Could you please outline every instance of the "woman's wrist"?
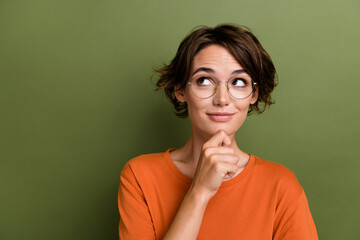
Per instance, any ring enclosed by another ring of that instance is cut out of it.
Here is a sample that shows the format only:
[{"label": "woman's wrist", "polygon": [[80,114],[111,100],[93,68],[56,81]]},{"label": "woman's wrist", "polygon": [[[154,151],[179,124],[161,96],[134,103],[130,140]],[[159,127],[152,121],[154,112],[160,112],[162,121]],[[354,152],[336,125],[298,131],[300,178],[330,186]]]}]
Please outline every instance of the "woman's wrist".
[{"label": "woman's wrist", "polygon": [[189,190],[186,196],[187,198],[191,199],[196,202],[200,204],[202,204],[207,205],[208,203],[212,197],[212,195],[208,192],[195,187],[192,185]]}]

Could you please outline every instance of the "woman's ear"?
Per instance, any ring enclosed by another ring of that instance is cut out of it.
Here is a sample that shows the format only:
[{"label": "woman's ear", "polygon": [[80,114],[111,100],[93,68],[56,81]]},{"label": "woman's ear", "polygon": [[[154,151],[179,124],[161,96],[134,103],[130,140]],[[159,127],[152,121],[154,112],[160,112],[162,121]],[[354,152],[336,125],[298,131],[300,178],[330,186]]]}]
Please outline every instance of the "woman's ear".
[{"label": "woman's ear", "polygon": [[257,85],[255,85],[255,88],[251,98],[250,104],[255,104],[258,99],[259,90]]},{"label": "woman's ear", "polygon": [[182,102],[186,102],[185,93],[185,89],[180,87],[180,85],[175,85],[174,88],[175,95],[178,101]]}]

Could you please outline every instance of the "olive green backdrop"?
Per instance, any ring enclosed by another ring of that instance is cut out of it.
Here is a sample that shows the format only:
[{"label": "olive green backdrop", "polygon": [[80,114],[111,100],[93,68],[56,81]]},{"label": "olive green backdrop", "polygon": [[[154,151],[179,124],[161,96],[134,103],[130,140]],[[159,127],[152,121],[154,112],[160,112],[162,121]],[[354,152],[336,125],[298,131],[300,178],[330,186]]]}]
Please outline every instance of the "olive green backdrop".
[{"label": "olive green backdrop", "polygon": [[150,81],[152,70],[173,57],[181,40],[197,25],[211,25],[227,22],[242,24],[250,27],[272,57],[278,71],[279,84],[274,94],[277,103],[263,114],[249,117],[236,137],[241,148],[258,156],[284,165],[295,173],[306,192],[320,238],[329,240],[360,239],[360,196],[359,105],[360,5],[358,0],[326,1],[267,1],[240,0],[204,1],[133,1],[37,0],[31,1],[1,0],[0,8],[0,239],[8,240],[29,239],[116,239],[119,216],[117,210],[117,190],[121,168],[130,158],[144,153],[164,151],[170,147],[180,147],[188,138],[191,126],[188,119],[177,119],[172,113],[172,108],[163,95],[154,91],[154,83]]}]

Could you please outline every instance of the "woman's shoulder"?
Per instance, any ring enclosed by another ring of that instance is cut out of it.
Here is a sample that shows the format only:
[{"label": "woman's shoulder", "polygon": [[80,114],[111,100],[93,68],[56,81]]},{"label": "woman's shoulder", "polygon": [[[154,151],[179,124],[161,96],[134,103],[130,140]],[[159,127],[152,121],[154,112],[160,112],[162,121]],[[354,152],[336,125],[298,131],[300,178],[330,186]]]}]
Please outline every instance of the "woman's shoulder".
[{"label": "woman's shoulder", "polygon": [[129,160],[127,164],[135,165],[150,164],[154,163],[154,161],[159,161],[159,160],[164,158],[164,152],[160,153],[153,153],[143,154],[135,157]]},{"label": "woman's shoulder", "polygon": [[122,174],[126,174],[130,172],[133,174],[144,174],[146,175],[150,173],[160,169],[165,165],[166,165],[166,154],[168,151],[164,152],[156,153],[143,154],[133,158],[128,161],[124,166],[122,170]]},{"label": "woman's shoulder", "polygon": [[290,169],[279,163],[274,162],[267,160],[254,156],[255,158],[255,170],[257,175],[261,176],[264,180],[268,181],[272,181],[274,182],[278,185],[284,187],[294,187],[298,189],[298,190],[302,190],[302,188],[297,178],[293,172]]},{"label": "woman's shoulder", "polygon": [[255,163],[256,168],[257,166],[258,171],[263,171],[266,175],[266,173],[269,174],[274,175],[274,173],[279,174],[282,176],[286,176],[293,177],[295,176],[293,172],[289,169],[283,165],[279,163],[263,159],[259,157],[255,156],[254,155]]}]

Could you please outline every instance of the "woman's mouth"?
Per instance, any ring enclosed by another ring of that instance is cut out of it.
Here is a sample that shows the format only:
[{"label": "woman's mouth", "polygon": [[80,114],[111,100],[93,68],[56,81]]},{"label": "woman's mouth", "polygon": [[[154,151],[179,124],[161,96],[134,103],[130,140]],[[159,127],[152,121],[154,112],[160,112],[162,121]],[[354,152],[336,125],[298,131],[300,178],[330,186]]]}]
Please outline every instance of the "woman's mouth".
[{"label": "woman's mouth", "polygon": [[223,122],[231,120],[234,114],[235,113],[219,112],[215,112],[211,113],[207,113],[207,114],[211,120],[218,122]]}]

